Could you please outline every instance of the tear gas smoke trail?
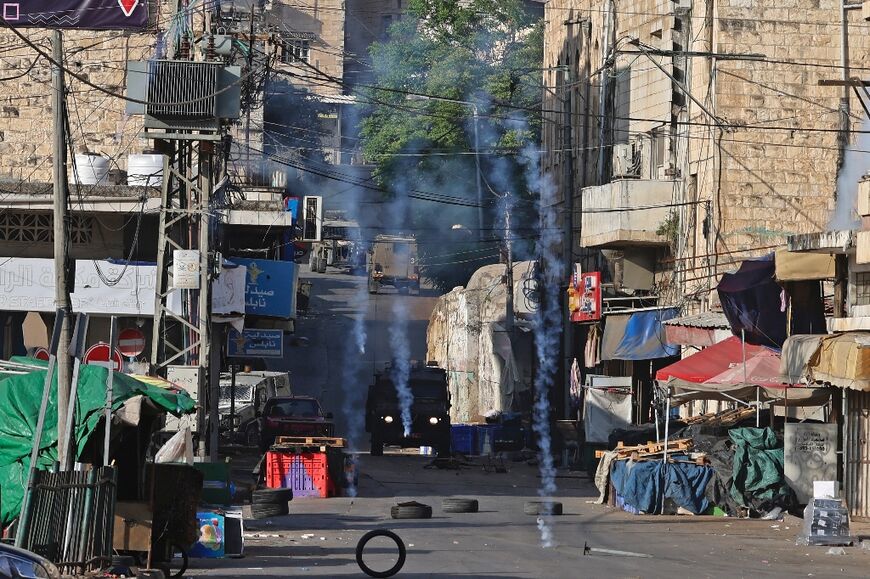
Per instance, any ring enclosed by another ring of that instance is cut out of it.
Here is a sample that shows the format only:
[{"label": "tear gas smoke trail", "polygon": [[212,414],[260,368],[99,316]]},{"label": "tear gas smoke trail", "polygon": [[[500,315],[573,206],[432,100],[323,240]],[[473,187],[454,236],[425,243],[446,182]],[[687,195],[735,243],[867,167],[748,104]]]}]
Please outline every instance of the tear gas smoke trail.
[{"label": "tear gas smoke trail", "polygon": [[[858,226],[858,220],[856,215],[857,193],[857,183],[870,169],[870,154],[865,153],[870,147],[870,133],[859,133],[856,143],[848,148],[845,153],[844,162],[837,179],[837,194],[836,205],[829,224],[829,229],[836,230],[852,229]],[[860,130],[865,131],[870,130],[870,119],[865,118],[860,125]]]},{"label": "tear gas smoke trail", "polygon": [[352,318],[351,339],[346,343],[342,379],[344,393],[342,411],[345,418],[347,431],[346,435],[353,467],[344,473],[347,479],[347,491],[349,496],[355,497],[357,493],[356,485],[357,453],[361,450],[364,427],[364,415],[362,410],[366,404],[363,395],[365,391],[360,380],[367,337],[365,321],[368,307],[368,295],[366,279],[357,279],[350,305],[352,310],[358,311],[358,315]]},{"label": "tear gas smoke trail", "polygon": [[[559,360],[559,348],[561,336],[561,315],[558,298],[560,263],[559,246],[561,239],[560,229],[557,225],[556,206],[554,202],[554,186],[541,175],[538,163],[538,155],[529,146],[522,154],[526,168],[526,176],[530,190],[539,192],[540,237],[536,250],[539,267],[543,267],[539,280],[540,305],[534,319],[534,330],[538,371],[534,383],[535,400],[532,419],[534,432],[537,436],[539,451],[539,468],[541,484],[537,494],[544,499],[551,499],[556,491],[556,474],[552,454],[549,393],[553,386]],[[549,548],[554,546],[550,514],[537,518],[542,547]]]},{"label": "tear gas smoke trail", "polygon": [[401,418],[405,437],[410,436],[412,425],[411,409],[413,404],[413,394],[409,386],[410,366],[410,352],[408,334],[408,321],[409,313],[407,303],[401,299],[393,300],[392,311],[395,318],[389,329],[389,338],[394,360],[394,365],[391,371],[391,378],[395,387],[401,411]]}]

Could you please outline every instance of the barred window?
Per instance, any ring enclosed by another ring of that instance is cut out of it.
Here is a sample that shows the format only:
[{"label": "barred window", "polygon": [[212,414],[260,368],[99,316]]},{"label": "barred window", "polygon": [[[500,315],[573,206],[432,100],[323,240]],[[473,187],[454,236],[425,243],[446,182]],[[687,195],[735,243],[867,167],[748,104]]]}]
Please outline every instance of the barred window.
[{"label": "barred window", "polygon": [[[0,241],[9,242],[32,243],[53,243],[53,215],[42,213],[3,211],[0,215]],[[87,244],[93,242],[94,228],[94,220],[92,216],[74,215],[70,217],[70,237],[73,244]]]},{"label": "barred window", "polygon": [[286,64],[292,64],[296,62],[310,62],[310,40],[288,40],[283,41],[283,49],[281,55],[281,61]]},{"label": "barred window", "polygon": [[870,272],[863,273],[855,273],[855,297],[856,298],[855,305],[870,305]]}]

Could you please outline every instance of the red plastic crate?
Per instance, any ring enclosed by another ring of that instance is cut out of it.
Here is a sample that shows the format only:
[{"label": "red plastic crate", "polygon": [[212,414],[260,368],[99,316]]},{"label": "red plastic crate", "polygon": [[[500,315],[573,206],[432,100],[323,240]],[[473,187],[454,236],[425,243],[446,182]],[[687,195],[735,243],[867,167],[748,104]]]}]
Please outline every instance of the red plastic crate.
[{"label": "red plastic crate", "polygon": [[315,497],[326,498],[335,495],[336,487],[329,474],[327,454],[319,452],[291,453],[269,451],[266,457],[266,485],[270,488],[292,488],[295,497]]}]

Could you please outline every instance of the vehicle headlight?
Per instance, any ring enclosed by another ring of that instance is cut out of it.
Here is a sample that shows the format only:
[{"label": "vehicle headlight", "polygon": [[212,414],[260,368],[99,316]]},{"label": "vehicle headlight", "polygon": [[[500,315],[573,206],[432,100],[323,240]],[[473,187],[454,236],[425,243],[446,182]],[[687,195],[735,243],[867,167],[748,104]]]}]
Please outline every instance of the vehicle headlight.
[{"label": "vehicle headlight", "polygon": [[437,417],[430,417],[429,422],[430,424],[434,425],[438,424],[439,420]]},{"label": "vehicle headlight", "polygon": [[384,416],[383,419],[385,423],[389,424],[393,422],[393,417],[388,415],[386,416]]}]

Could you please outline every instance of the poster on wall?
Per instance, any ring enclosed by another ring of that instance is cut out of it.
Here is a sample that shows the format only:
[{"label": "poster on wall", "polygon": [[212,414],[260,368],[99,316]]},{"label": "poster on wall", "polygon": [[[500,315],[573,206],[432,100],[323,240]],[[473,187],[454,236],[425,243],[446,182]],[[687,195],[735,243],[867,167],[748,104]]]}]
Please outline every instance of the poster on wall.
[{"label": "poster on wall", "polygon": [[6,24],[16,27],[32,27],[99,30],[114,29],[145,29],[148,23],[147,10],[147,0],[32,0],[6,1],[0,0],[2,8],[2,17]]},{"label": "poster on wall", "polygon": [[601,272],[590,272],[584,273],[576,272],[572,277],[568,292],[569,296],[569,305],[572,322],[587,322],[600,320],[602,307],[601,282]]}]

